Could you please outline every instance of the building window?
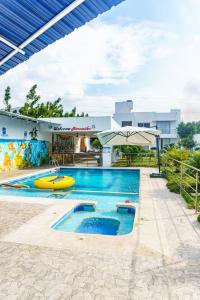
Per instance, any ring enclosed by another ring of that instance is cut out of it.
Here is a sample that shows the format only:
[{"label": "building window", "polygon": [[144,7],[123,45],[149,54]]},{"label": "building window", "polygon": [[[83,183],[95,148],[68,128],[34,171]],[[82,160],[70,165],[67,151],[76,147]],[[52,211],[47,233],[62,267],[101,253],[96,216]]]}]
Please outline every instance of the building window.
[{"label": "building window", "polygon": [[150,128],[150,123],[138,123],[138,127],[141,127]]},{"label": "building window", "polygon": [[156,124],[159,131],[160,129],[161,134],[170,134],[170,121],[157,121]]},{"label": "building window", "polygon": [[132,126],[132,121],[122,121],[122,127],[131,126]]}]

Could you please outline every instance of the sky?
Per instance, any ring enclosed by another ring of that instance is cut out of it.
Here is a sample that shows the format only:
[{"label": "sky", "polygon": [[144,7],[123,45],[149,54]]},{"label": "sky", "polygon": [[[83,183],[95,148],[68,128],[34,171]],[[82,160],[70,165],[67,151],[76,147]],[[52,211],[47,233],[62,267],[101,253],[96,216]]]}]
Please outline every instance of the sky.
[{"label": "sky", "polygon": [[58,97],[62,98],[64,106],[67,111],[76,106],[79,112],[83,111],[93,115],[111,115],[114,111],[114,105],[115,101],[134,100],[134,111],[167,111],[180,108],[182,112],[182,119],[185,121],[200,120],[200,20],[199,16],[200,6],[200,0],[125,0],[124,2],[62,39],[35,55],[28,61],[16,67],[0,77],[0,99],[2,99],[6,86],[11,86],[13,107],[19,106],[23,102],[28,91],[33,84],[38,84],[38,91],[43,101],[54,100]]}]

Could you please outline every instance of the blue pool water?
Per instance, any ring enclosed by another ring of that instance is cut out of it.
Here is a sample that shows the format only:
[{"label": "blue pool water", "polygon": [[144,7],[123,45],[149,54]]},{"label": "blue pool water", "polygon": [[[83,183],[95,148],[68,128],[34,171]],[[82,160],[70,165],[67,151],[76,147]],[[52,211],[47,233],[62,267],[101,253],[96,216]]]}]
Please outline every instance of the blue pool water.
[{"label": "blue pool water", "polygon": [[[8,182],[13,184],[22,183],[31,187],[33,189],[24,189],[0,188],[0,195],[7,195],[30,197],[59,198],[64,201],[71,200],[84,200],[97,202],[96,212],[92,212],[79,211],[73,221],[80,225],[80,222],[87,218],[113,218],[120,221],[120,230],[118,230],[118,234],[125,234],[133,230],[133,216],[129,214],[118,214],[116,208],[116,204],[128,200],[132,202],[138,202],[139,185],[140,175],[139,170],[115,169],[92,169],[60,168],[60,169],[48,172],[42,173],[16,181]],[[59,193],[59,191],[54,192],[46,190],[43,191],[34,189],[34,179],[53,175],[58,176],[70,176],[74,178],[76,182],[74,186]],[[71,222],[66,221],[64,227],[58,230],[71,231],[75,231],[75,227],[71,226]]]},{"label": "blue pool water", "polygon": [[113,235],[117,235],[119,229],[120,223],[120,221],[112,218],[101,218],[94,217],[90,218],[85,218],[81,223],[76,230],[77,233],[83,233],[98,234]]},{"label": "blue pool water", "polygon": [[134,209],[132,212],[123,210],[120,214],[114,206],[112,210],[104,210],[98,209],[98,204],[95,209],[88,209],[89,206],[80,205],[65,215],[55,223],[52,227],[57,230],[67,232],[88,233],[110,235],[122,235],[130,233],[132,231],[135,213]]}]

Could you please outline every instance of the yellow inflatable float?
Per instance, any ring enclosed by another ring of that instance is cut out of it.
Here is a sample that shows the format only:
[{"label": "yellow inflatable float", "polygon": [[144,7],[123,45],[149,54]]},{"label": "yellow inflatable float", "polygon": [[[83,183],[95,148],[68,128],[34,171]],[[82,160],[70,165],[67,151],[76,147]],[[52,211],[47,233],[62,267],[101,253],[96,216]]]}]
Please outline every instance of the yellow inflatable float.
[{"label": "yellow inflatable float", "polygon": [[73,178],[69,176],[47,176],[49,177],[45,177],[37,179],[34,181],[34,185],[36,188],[45,189],[64,189],[72,186],[76,183],[75,182],[74,178]]}]

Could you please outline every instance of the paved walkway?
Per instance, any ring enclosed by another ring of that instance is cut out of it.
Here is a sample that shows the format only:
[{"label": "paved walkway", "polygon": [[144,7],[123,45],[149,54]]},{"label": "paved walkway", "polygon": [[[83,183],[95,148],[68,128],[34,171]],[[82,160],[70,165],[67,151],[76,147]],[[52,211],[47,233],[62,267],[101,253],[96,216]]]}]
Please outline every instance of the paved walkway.
[{"label": "paved walkway", "polygon": [[[9,300],[15,299],[24,300],[46,299],[54,300],[68,299],[79,300],[106,299],[132,300],[159,299],[191,300],[200,299],[200,228],[195,219],[193,211],[186,209],[183,200],[177,195],[171,193],[167,190],[163,179],[149,179],[149,169],[143,169],[141,180],[141,193],[139,221],[136,225],[135,230],[136,240],[131,254],[107,251],[99,246],[99,250],[75,249],[71,247],[63,250],[58,250],[48,247],[35,246],[9,242],[0,241],[0,299]],[[26,203],[22,204],[4,201],[0,202],[0,239],[43,212],[48,209],[51,204],[47,205]]]},{"label": "paved walkway", "polygon": [[45,166],[47,167],[38,167],[23,169],[13,169],[9,171],[4,172],[4,171],[2,172],[1,170],[0,175],[0,181],[11,179],[14,177],[23,176],[27,174],[27,175],[31,173],[32,172],[36,172],[37,170],[40,171],[44,169],[49,169],[49,166]]},{"label": "paved walkway", "polygon": [[149,179],[149,171],[144,169],[141,184],[140,223],[137,235],[138,241],[136,249],[133,255],[132,262],[129,295],[130,299],[167,299],[194,300],[200,298],[200,227],[197,223],[193,211],[185,208],[184,202],[178,195],[171,193],[166,189],[165,180],[161,179]]}]

